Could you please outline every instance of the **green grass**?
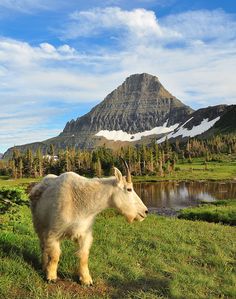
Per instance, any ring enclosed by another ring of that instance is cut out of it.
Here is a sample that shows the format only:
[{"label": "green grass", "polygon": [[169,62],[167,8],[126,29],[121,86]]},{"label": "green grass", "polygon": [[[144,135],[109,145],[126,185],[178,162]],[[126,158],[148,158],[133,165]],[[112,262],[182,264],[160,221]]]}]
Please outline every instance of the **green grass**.
[{"label": "green grass", "polygon": [[192,220],[201,220],[211,222],[220,222],[225,224],[236,225],[236,200],[218,200],[220,201],[213,202],[210,204],[205,204],[199,207],[190,208],[184,209],[180,212],[179,218],[187,219]]},{"label": "green grass", "polygon": [[158,176],[140,176],[134,177],[135,182],[142,181],[149,181],[172,180],[231,180],[236,179],[236,160],[232,161],[214,162],[207,162],[207,170],[205,170],[204,159],[193,159],[193,163],[186,163],[188,162],[180,163],[176,164],[177,171],[175,171],[170,174],[166,174],[162,177]]},{"label": "green grass", "polygon": [[0,187],[3,186],[25,186],[23,185],[27,186],[27,185],[32,182],[36,182],[40,180],[40,178],[26,178],[16,179],[12,179],[6,176],[0,176]]},{"label": "green grass", "polygon": [[90,257],[90,268],[95,283],[94,287],[82,287],[76,281],[75,271],[77,263],[75,255],[76,247],[71,241],[64,241],[62,249],[63,253],[59,267],[59,275],[61,279],[57,284],[51,285],[46,284],[40,265],[40,255],[38,241],[32,227],[29,208],[25,206],[19,206],[18,212],[14,214],[6,214],[0,216],[2,227],[0,235],[0,298],[83,298],[189,298],[236,298],[235,281],[235,249],[236,239],[235,228],[218,224],[167,218],[150,215],[144,222],[129,224],[120,216],[115,215],[113,211],[108,211],[99,216],[94,226],[94,240]]}]

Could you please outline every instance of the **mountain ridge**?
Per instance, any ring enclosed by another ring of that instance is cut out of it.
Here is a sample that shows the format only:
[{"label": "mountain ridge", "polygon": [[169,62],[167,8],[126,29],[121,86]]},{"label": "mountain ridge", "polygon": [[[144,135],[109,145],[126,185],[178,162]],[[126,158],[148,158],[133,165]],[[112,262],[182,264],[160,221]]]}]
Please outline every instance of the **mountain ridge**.
[{"label": "mountain ridge", "polygon": [[[45,154],[50,144],[53,144],[57,150],[72,147],[83,149],[91,149],[104,144],[110,147],[127,145],[131,143],[150,142],[151,137],[160,140],[164,136],[175,133],[181,128],[186,132],[192,130],[192,127],[196,132],[196,127],[202,124],[202,127],[208,123],[208,128],[214,135],[214,131],[210,122],[218,117],[220,118],[231,109],[228,105],[220,105],[199,109],[195,111],[190,107],[183,103],[164,88],[157,77],[146,73],[130,75],[123,83],[106,96],[104,100],[91,109],[89,112],[75,120],[68,121],[63,130],[59,135],[41,142],[35,142],[15,147],[24,152],[30,147],[35,152],[39,146]],[[13,148],[9,148],[3,158],[10,157]],[[234,121],[234,113],[231,112],[231,122]],[[218,127],[217,132],[220,132],[222,128],[222,123]],[[228,126],[234,131],[233,126],[229,122]],[[218,119],[212,126],[217,126]],[[190,120],[191,116],[194,119]],[[227,116],[225,122],[227,122]]]}]

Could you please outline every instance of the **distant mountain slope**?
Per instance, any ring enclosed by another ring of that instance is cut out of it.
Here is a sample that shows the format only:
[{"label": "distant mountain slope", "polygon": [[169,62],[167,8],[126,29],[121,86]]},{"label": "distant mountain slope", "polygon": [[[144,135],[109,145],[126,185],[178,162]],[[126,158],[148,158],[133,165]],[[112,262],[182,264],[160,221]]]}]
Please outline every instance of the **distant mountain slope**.
[{"label": "distant mountain slope", "polygon": [[232,105],[228,107],[227,111],[214,126],[214,131],[211,133],[231,133],[236,132],[236,105]]},{"label": "distant mountain slope", "polygon": [[3,153],[0,153],[0,159],[2,159],[3,155]]},{"label": "distant mountain slope", "polygon": [[226,133],[234,131],[236,120],[236,114],[235,112],[236,106],[234,105],[229,106],[225,105],[217,105],[219,106],[214,106],[200,109],[194,112],[181,124],[172,132],[169,133],[163,137],[158,139],[157,142],[160,143],[164,141],[167,137],[170,141],[173,139],[182,139],[198,136],[209,136],[216,133]]}]

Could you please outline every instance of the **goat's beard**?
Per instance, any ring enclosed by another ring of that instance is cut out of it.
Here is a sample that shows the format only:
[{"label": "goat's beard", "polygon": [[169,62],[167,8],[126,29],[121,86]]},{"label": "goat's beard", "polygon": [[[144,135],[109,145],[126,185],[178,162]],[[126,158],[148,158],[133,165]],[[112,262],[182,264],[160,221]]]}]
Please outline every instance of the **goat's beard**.
[{"label": "goat's beard", "polygon": [[135,220],[139,222],[141,222],[146,218],[144,217],[139,214],[135,217],[134,221]]},{"label": "goat's beard", "polygon": [[132,223],[135,219],[136,218],[132,215],[125,215],[126,219],[128,222],[128,223]]},{"label": "goat's beard", "polygon": [[135,216],[131,215],[127,215],[125,216],[128,222],[131,223],[134,221],[142,222],[145,218],[146,217],[141,216],[143,215],[138,214]]}]

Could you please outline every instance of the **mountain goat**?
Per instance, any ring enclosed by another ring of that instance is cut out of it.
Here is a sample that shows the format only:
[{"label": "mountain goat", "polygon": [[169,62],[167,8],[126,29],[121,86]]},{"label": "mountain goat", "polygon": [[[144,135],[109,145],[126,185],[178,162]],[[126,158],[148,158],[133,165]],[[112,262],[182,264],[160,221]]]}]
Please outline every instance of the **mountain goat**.
[{"label": "mountain goat", "polygon": [[42,265],[43,269],[46,273],[47,282],[53,282],[57,280],[57,270],[60,253],[60,240],[66,237],[71,239],[77,242],[80,248],[78,255],[80,259],[79,270],[79,275],[81,283],[88,285],[92,285],[92,279],[89,272],[88,265],[89,251],[92,244],[92,226],[96,216],[105,209],[110,207],[115,208],[122,214],[123,214],[130,223],[134,220],[141,221],[146,217],[148,212],[147,208],[142,201],[134,191],[130,173],[127,163],[124,161],[126,169],[126,177],[123,177],[120,171],[114,167],[114,177],[89,179],[72,172],[68,172],[58,176],[52,174],[48,175],[38,184],[34,186],[30,193],[31,209],[34,227],[39,239],[42,252]]}]

